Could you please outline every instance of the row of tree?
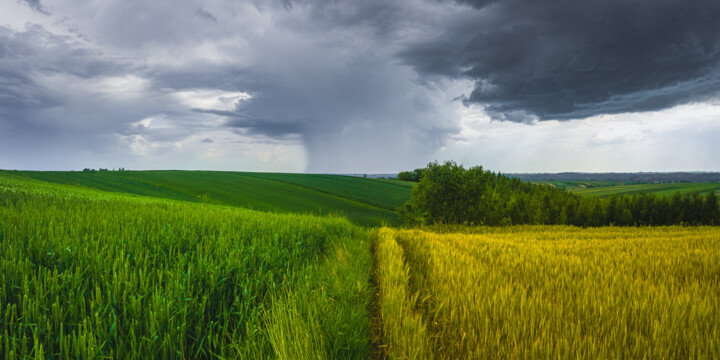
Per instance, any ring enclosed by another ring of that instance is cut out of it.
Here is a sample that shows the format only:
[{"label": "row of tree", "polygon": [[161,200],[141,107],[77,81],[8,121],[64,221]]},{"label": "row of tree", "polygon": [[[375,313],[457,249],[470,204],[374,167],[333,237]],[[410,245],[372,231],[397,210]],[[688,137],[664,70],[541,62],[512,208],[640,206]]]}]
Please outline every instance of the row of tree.
[{"label": "row of tree", "polygon": [[480,166],[467,169],[449,160],[443,164],[431,163],[419,172],[421,178],[412,191],[411,200],[399,209],[402,218],[408,223],[480,224],[489,225],[532,224],[562,224],[582,226],[620,225],[624,226],[643,225],[670,225],[677,224],[700,225],[720,225],[720,208],[715,194],[676,194],[670,197],[660,197],[650,193],[643,193],[632,195],[613,196],[605,199],[581,196],[548,186],[536,185],[485,170]]},{"label": "row of tree", "polygon": [[[97,170],[90,168],[85,168],[81,171],[84,172],[100,172],[111,171],[106,168],[100,168]],[[112,171],[116,171],[120,172],[127,171],[125,168],[121,167],[116,170],[114,168]]]}]

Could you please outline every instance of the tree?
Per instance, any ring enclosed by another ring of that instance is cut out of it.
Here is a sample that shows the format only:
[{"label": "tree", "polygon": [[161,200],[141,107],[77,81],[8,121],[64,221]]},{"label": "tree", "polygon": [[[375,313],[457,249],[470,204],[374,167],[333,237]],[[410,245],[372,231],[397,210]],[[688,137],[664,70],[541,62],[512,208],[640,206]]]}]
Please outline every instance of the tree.
[{"label": "tree", "polygon": [[438,223],[500,225],[513,224],[570,224],[580,226],[601,226],[613,224],[619,226],[689,224],[720,224],[720,210],[717,197],[713,192],[703,197],[698,194],[676,194],[671,197],[660,197],[650,194],[628,195],[613,195],[606,199],[583,197],[560,189],[528,183],[484,170],[479,166],[467,169],[450,160],[442,164],[432,162],[424,169],[402,173],[404,178],[411,179],[418,173],[421,179],[411,192],[411,199],[399,211],[406,223]]},{"label": "tree", "polygon": [[405,171],[398,173],[397,179],[399,180],[406,181],[412,181],[412,173],[409,171]]},{"label": "tree", "polygon": [[405,171],[398,173],[398,177],[397,178],[398,180],[415,182],[419,182],[422,178],[424,170],[425,169],[416,169],[412,171]]},{"label": "tree", "polygon": [[720,208],[718,207],[718,203],[717,196],[714,191],[710,191],[706,196],[705,199],[703,212],[706,216],[704,224],[711,225],[720,225]]},{"label": "tree", "polygon": [[464,192],[463,176],[465,169],[452,161],[448,161],[441,165],[436,162],[431,163],[426,167],[424,175],[422,179],[411,191],[412,206],[427,214],[429,222],[446,223],[460,223],[467,219],[464,215],[467,209],[467,202]]}]

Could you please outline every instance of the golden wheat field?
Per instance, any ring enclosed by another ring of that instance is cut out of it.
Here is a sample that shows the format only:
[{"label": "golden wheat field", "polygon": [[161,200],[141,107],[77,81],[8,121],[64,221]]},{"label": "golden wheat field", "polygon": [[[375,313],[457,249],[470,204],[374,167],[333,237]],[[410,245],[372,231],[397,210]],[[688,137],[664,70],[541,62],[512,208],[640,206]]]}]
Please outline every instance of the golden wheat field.
[{"label": "golden wheat field", "polygon": [[560,226],[518,226],[502,228],[474,228],[436,229],[432,231],[380,229],[377,242],[379,301],[385,353],[390,358],[435,359],[480,358],[484,359],[533,358],[720,358],[720,227],[584,228]]}]

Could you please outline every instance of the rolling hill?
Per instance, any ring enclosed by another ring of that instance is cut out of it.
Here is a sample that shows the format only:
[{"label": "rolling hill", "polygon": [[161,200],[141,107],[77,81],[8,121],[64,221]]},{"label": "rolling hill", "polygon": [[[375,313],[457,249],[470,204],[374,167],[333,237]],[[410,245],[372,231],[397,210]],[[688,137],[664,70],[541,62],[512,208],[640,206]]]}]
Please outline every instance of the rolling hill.
[{"label": "rolling hill", "polygon": [[192,202],[201,202],[248,208],[264,211],[284,213],[288,212],[322,214],[334,213],[343,215],[357,224],[374,226],[384,223],[396,224],[399,220],[394,209],[410,198],[410,187],[403,182],[334,175],[230,172],[202,171],[111,171],[89,172],[2,171],[6,173],[53,183],[90,188],[104,191],[117,192]]}]

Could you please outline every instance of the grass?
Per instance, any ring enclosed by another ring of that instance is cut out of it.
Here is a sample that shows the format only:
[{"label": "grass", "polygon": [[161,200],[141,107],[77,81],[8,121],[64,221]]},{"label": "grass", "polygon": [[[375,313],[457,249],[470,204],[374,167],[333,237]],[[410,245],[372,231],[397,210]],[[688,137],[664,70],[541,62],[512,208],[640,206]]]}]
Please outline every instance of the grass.
[{"label": "grass", "polygon": [[378,180],[344,176],[322,175],[191,171],[127,171],[119,172],[109,171],[88,173],[80,172],[6,172],[12,174],[49,182],[86,187],[105,191],[126,193],[192,202],[201,202],[249,208],[261,211],[343,215],[356,224],[367,226],[377,226],[384,223],[399,224],[399,218],[394,209],[410,198],[410,189],[404,186]]},{"label": "grass", "polygon": [[704,194],[713,191],[720,194],[720,183],[670,183],[648,184],[636,184],[620,182],[588,181],[547,181],[543,182],[533,182],[533,183],[549,185],[586,196],[603,197],[608,197],[614,194],[621,195],[630,195],[644,192],[653,193],[659,196],[671,196],[677,193],[688,193],[697,192]]},{"label": "grass", "polygon": [[[321,353],[327,358],[367,358],[371,348],[368,307],[373,295],[369,287],[372,259],[367,232],[342,218],[289,214],[268,214],[250,210],[111,193],[53,184],[5,174],[0,176],[0,359],[42,358],[120,358],[124,359],[217,358],[309,358]],[[294,324],[314,341],[304,342],[293,336],[285,338],[284,324]]]},{"label": "grass", "polygon": [[265,173],[243,173],[244,175],[273,180],[297,185],[325,193],[384,208],[390,210],[394,210],[405,203],[410,197],[410,189],[405,182],[401,182],[390,180],[365,178],[349,176],[335,175],[309,174]]},{"label": "grass", "polygon": [[[717,227],[609,228],[589,229],[547,226],[520,226],[507,228],[439,228],[440,233],[412,230],[394,231],[394,238],[401,247],[409,269],[411,289],[406,301],[421,299],[417,308],[423,316],[434,357],[440,359],[473,358],[498,359],[551,358],[718,358],[720,354],[720,285],[717,280],[720,269],[720,231]],[[400,330],[394,334],[386,334],[386,343],[403,342],[393,338],[409,336]]]},{"label": "grass", "polygon": [[429,348],[430,338],[422,319],[421,315],[414,311],[418,301],[417,293],[413,295],[410,291],[410,275],[408,266],[404,262],[402,249],[395,240],[392,230],[384,228],[377,231],[376,254],[378,263],[377,274],[380,296],[379,304],[382,330],[385,341],[383,354],[386,358],[397,359],[432,359],[432,353]]}]

